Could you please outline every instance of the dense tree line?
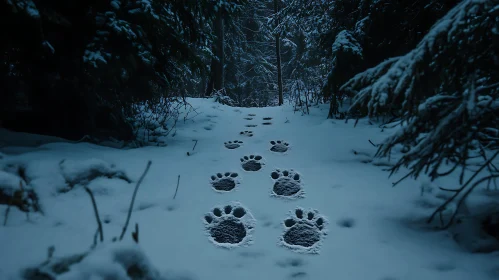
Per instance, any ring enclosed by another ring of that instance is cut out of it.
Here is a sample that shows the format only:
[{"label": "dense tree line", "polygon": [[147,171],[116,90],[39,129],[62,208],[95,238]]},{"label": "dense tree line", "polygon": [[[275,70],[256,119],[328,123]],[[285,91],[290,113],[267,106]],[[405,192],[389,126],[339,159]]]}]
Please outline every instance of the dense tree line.
[{"label": "dense tree line", "polygon": [[1,117],[4,127],[31,132],[56,135],[72,139],[78,139],[85,135],[131,139],[134,135],[126,117],[135,102],[152,101],[184,94],[192,80],[209,70],[205,62],[218,38],[212,31],[221,15],[229,15],[238,11],[239,1],[180,1],[130,0],[92,1],[8,0],[0,2],[1,44],[0,79],[2,88]]},{"label": "dense tree line", "polygon": [[[332,1],[287,0],[191,1],[127,0],[90,1],[6,0],[1,3],[1,84],[2,88],[1,117],[4,127],[77,139],[85,135],[129,139],[134,137],[129,118],[136,113],[134,104],[166,103],[184,96],[222,96],[225,103],[240,106],[265,106],[282,104],[282,97],[303,106],[326,102],[330,104],[329,117],[362,115],[396,117],[399,121],[432,116],[433,126],[422,126],[423,121],[413,121],[417,131],[432,130],[440,118],[433,118],[434,111],[420,110],[421,106],[460,106],[458,101],[472,89],[476,92],[474,104],[485,98],[494,112],[497,99],[497,0],[451,0],[445,1],[425,0],[413,2],[376,0]],[[487,126],[477,133],[475,138],[488,147],[496,145],[497,131],[493,129],[498,118],[487,115],[487,121],[476,119]],[[399,138],[394,143],[410,146],[416,135]],[[341,108],[346,98],[354,98],[354,105],[348,112]]]}]

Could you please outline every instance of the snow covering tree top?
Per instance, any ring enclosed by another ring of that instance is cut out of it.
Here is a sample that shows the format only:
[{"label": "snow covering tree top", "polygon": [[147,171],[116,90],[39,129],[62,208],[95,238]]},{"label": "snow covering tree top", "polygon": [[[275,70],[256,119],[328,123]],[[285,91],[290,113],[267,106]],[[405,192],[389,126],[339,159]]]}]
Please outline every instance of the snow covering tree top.
[{"label": "snow covering tree top", "polygon": [[395,172],[402,166],[410,167],[410,174],[416,177],[422,172],[428,173],[432,179],[449,174],[439,169],[443,162],[451,162],[453,166],[449,172],[454,171],[459,166],[466,166],[473,156],[488,158],[489,151],[499,148],[499,69],[499,20],[499,0],[464,0],[434,25],[417,47],[405,55],[389,59],[382,63],[355,76],[342,86],[341,90],[356,96],[351,109],[360,107],[368,110],[370,116],[389,113],[399,117],[400,123],[404,124],[399,131],[387,139],[380,147],[378,152],[378,156],[388,156],[393,148],[403,144],[405,152],[391,171]]}]

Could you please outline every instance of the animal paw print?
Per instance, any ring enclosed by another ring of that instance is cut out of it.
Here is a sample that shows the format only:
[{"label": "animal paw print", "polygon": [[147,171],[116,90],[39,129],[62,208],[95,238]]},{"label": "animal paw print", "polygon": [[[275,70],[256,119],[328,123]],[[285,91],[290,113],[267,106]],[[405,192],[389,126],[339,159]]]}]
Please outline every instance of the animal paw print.
[{"label": "animal paw print", "polygon": [[285,246],[291,249],[309,253],[318,253],[321,242],[326,234],[325,229],[326,219],[320,215],[317,210],[305,211],[299,208],[294,211],[291,217],[285,220],[283,224],[286,230],[281,239],[281,243]]},{"label": "animal paw print", "polygon": [[211,241],[218,246],[227,247],[231,247],[250,244],[252,240],[252,233],[255,224],[255,220],[252,216],[241,204],[235,202],[223,207],[216,207],[209,213],[205,215],[204,220],[207,232]]},{"label": "animal paw print", "polygon": [[228,149],[235,149],[240,147],[243,143],[242,141],[236,140],[234,141],[232,141],[224,142],[225,147]]},{"label": "animal paw print", "polygon": [[264,163],[260,161],[263,159],[261,156],[257,155],[251,155],[249,156],[244,156],[244,157],[240,159],[242,168],[246,171],[258,171],[263,168]]},{"label": "animal paw print", "polygon": [[253,131],[244,131],[240,132],[240,135],[251,137],[253,136]]},{"label": "animal paw print", "polygon": [[271,173],[271,177],[274,181],[273,189],[272,190],[272,194],[279,197],[290,198],[297,198],[302,197],[304,193],[300,176],[298,173],[293,170],[282,170],[277,169]]},{"label": "animal paw print", "polygon": [[270,151],[281,153],[283,153],[287,152],[289,148],[289,144],[287,142],[280,140],[276,140],[278,141],[270,141],[270,142],[272,146],[270,149]]},{"label": "animal paw print", "polygon": [[218,173],[215,175],[211,176],[211,184],[213,188],[217,191],[221,191],[226,192],[233,190],[239,183],[236,179],[239,175],[236,173],[227,172],[223,174],[222,173]]}]

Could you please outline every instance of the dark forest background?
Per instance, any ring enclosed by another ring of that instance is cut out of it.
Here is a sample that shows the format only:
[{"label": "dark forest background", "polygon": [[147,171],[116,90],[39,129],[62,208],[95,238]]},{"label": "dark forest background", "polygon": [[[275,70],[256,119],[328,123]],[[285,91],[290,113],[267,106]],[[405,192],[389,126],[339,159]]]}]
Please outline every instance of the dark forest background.
[{"label": "dark forest background", "polygon": [[[459,105],[469,89],[478,89],[494,101],[489,104],[494,114],[489,112],[479,140],[487,145],[497,139],[497,110],[498,55],[497,1],[450,0],[446,1],[423,0],[419,1],[357,0],[316,1],[296,0],[228,0],[172,1],[150,0],[63,1],[59,0],[5,0],[0,2],[0,46],[1,126],[12,130],[59,136],[73,140],[88,136],[100,139],[132,140],[137,137],[136,118],[144,108],[164,114],[164,120],[176,118],[184,97],[213,97],[228,105],[248,107],[276,106],[288,101],[301,108],[323,103],[330,104],[329,118],[376,116],[407,120],[423,112],[416,112],[419,105],[432,96],[454,96],[439,100],[435,107]],[[354,105],[349,110],[341,109],[347,99]],[[430,119],[430,126],[436,127],[440,117]],[[429,129],[419,126],[418,131]]]}]

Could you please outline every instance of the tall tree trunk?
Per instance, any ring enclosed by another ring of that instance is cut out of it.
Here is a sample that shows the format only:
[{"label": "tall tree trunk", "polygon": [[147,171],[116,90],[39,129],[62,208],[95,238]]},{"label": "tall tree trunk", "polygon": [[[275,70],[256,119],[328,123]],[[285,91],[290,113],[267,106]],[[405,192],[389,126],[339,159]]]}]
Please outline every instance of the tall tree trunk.
[{"label": "tall tree trunk", "polygon": [[[283,104],[283,95],[282,74],[281,64],[280,43],[280,32],[276,32],[275,38],[276,50],[277,66],[278,82],[277,80],[278,86],[279,102],[279,106]],[[278,15],[279,9],[278,4],[279,6],[279,0],[274,0],[274,11],[276,18],[276,29],[280,28],[279,27],[279,20]]]},{"label": "tall tree trunk", "polygon": [[210,95],[215,91],[222,89],[224,86],[224,18],[223,11],[220,9],[215,20],[214,25],[214,31],[216,36],[216,40],[214,44],[212,49],[215,56],[212,60],[211,65],[211,70],[210,79],[206,91],[206,96]]}]

